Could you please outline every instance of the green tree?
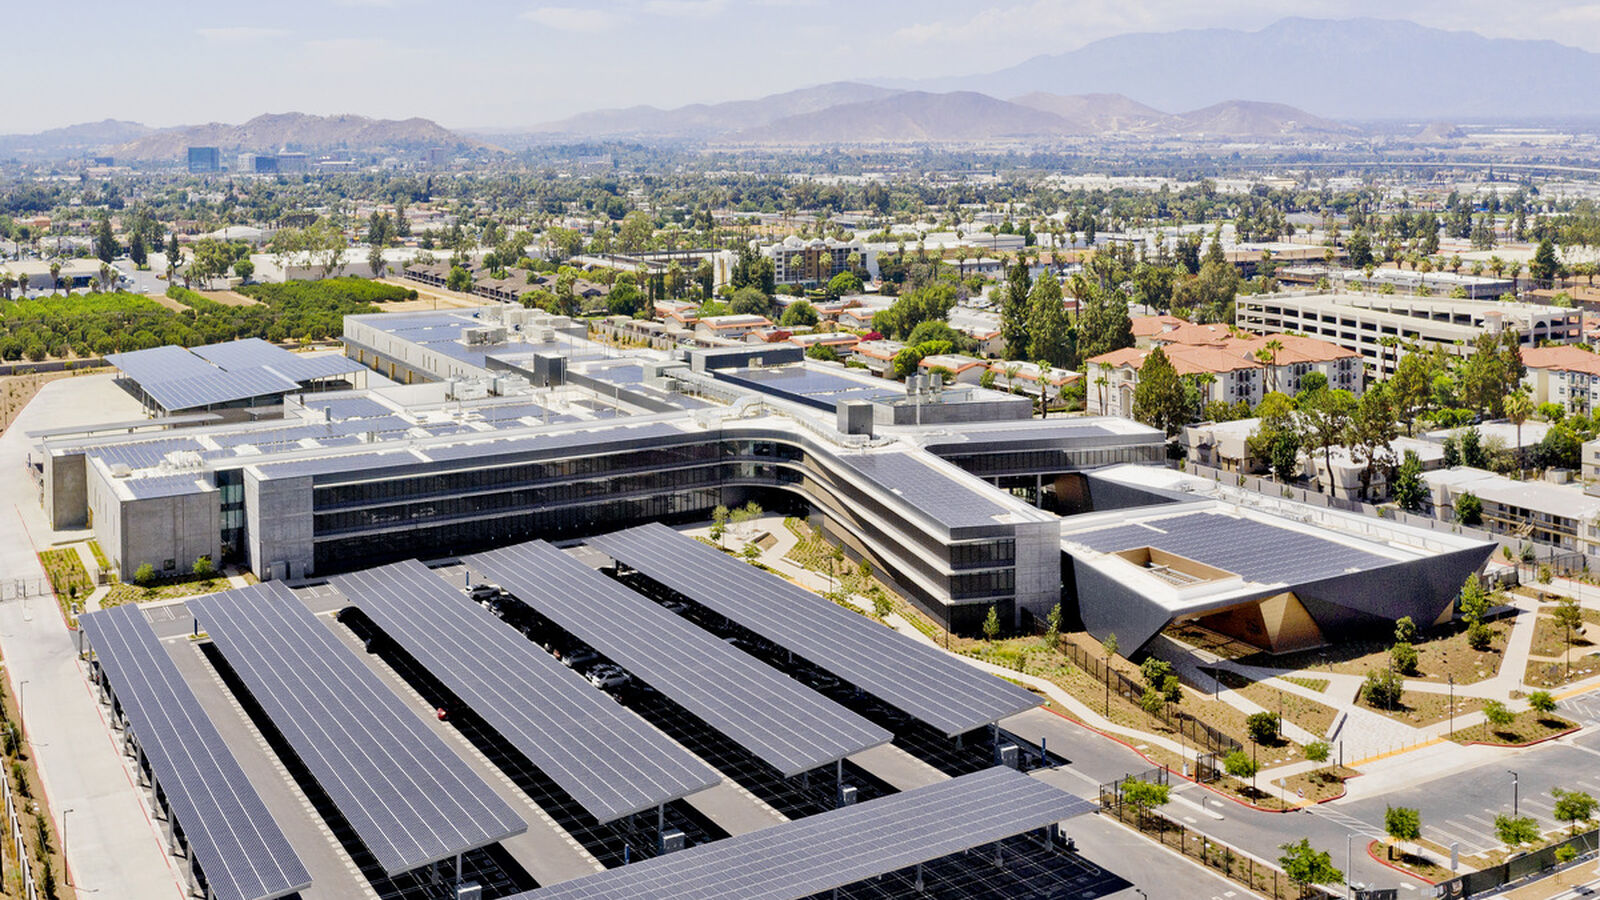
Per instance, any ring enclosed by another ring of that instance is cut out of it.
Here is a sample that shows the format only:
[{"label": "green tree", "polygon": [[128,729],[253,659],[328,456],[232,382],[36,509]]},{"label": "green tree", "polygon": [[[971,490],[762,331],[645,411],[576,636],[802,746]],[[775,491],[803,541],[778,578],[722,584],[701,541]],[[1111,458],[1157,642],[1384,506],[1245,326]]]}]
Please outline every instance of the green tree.
[{"label": "green tree", "polygon": [[1374,708],[1393,709],[1400,704],[1403,694],[1403,681],[1397,673],[1388,669],[1371,669],[1366,674],[1362,688],[1362,696],[1367,705]]},{"label": "green tree", "polygon": [[1497,837],[1509,848],[1513,850],[1522,845],[1537,841],[1540,836],[1540,830],[1535,819],[1528,816],[1514,817],[1499,813],[1494,820],[1494,826]]},{"label": "green tree", "polygon": [[982,629],[985,639],[991,641],[995,639],[1000,633],[1001,626],[996,605],[991,605],[982,625]]},{"label": "green tree", "polygon": [[[1404,841],[1415,842],[1421,839],[1421,823],[1419,810],[1413,808],[1388,806],[1385,813],[1385,832],[1392,841],[1402,842]],[[1391,845],[1389,856],[1393,857],[1393,849]]]},{"label": "green tree", "polygon": [[1108,660],[1117,654],[1118,650],[1118,642],[1115,633],[1108,633],[1107,637],[1102,641],[1102,645],[1105,655]]},{"label": "green tree", "polygon": [[1404,675],[1413,676],[1417,674],[1418,661],[1418,653],[1413,644],[1406,642],[1396,642],[1390,649],[1390,657],[1394,670]]},{"label": "green tree", "polygon": [[1119,291],[1099,289],[1080,278],[1075,280],[1074,285],[1082,284],[1087,289],[1077,294],[1080,304],[1077,323],[1078,335],[1078,355],[1080,359],[1086,359],[1117,350],[1135,346],[1127,297]]},{"label": "green tree", "polygon": [[1349,423],[1347,441],[1353,461],[1363,465],[1360,474],[1361,500],[1366,500],[1378,468],[1392,463],[1392,442],[1399,432],[1387,384],[1380,382],[1370,386],[1356,404]]},{"label": "green tree", "polygon": [[108,215],[102,215],[97,225],[94,238],[94,243],[96,256],[104,263],[110,264],[121,250],[114,236]]},{"label": "green tree", "polygon": [[1255,777],[1260,768],[1252,756],[1241,749],[1236,749],[1228,754],[1224,759],[1224,771],[1231,776],[1240,779],[1251,779],[1253,790]]},{"label": "green tree", "polygon": [[1007,270],[1006,282],[1002,287],[1003,294],[1000,298],[1002,336],[1006,346],[1006,357],[1014,359],[1027,359],[1030,350],[1029,327],[1029,296],[1033,285],[1026,260],[1020,260]]},{"label": "green tree", "polygon": [[1557,708],[1557,702],[1549,691],[1539,690],[1530,693],[1527,698],[1531,709],[1541,714],[1541,716],[1546,716],[1554,712]]},{"label": "green tree", "polygon": [[829,297],[836,298],[861,293],[864,288],[861,279],[852,272],[846,271],[833,276],[827,283],[825,291]]},{"label": "green tree", "polygon": [[1485,701],[1482,709],[1486,726],[1486,732],[1491,727],[1496,730],[1502,729],[1510,725],[1516,717],[1505,704],[1498,700],[1491,699]]},{"label": "green tree", "polygon": [[787,327],[798,326],[816,326],[819,320],[817,310],[808,301],[801,299],[793,302],[785,309],[779,323]]},{"label": "green tree", "polygon": [[1588,823],[1594,819],[1598,800],[1585,791],[1571,791],[1555,788],[1551,792],[1555,801],[1553,815],[1556,820],[1568,823],[1570,833],[1575,833],[1579,823]]},{"label": "green tree", "polygon": [[1304,745],[1303,750],[1305,758],[1309,761],[1319,763],[1325,763],[1330,759],[1331,748],[1327,741],[1313,741]]},{"label": "green tree", "polygon": [[1133,410],[1134,418],[1143,423],[1161,429],[1169,438],[1175,436],[1190,420],[1192,410],[1182,381],[1162,348],[1158,346],[1152,349],[1140,366],[1138,381],[1135,388]]},{"label": "green tree", "polygon": [[1422,465],[1419,457],[1415,451],[1406,450],[1400,465],[1397,467],[1392,486],[1393,499],[1400,508],[1408,512],[1420,512],[1427,496],[1427,489],[1422,477]]},{"label": "green tree", "polygon": [[253,261],[246,257],[235,260],[232,266],[234,273],[241,281],[248,282],[253,275],[255,267]]},{"label": "green tree", "polygon": [[451,267],[446,279],[446,288],[452,291],[465,293],[471,291],[473,280],[471,273],[464,267],[458,265]]},{"label": "green tree", "polygon": [[1476,527],[1482,523],[1482,502],[1476,495],[1469,491],[1458,495],[1454,504],[1454,511],[1457,522],[1468,527]]},{"label": "green tree", "polygon": [[1561,265],[1555,250],[1554,243],[1550,237],[1546,236],[1539,244],[1528,266],[1529,276],[1538,284],[1545,286],[1550,286],[1561,270]]},{"label": "green tree", "polygon": [[1331,452],[1332,448],[1343,444],[1347,439],[1357,407],[1356,400],[1350,392],[1342,389],[1314,389],[1307,394],[1302,387],[1302,392],[1297,398],[1297,419],[1311,446],[1320,447],[1323,453],[1328,493],[1333,495],[1335,488],[1331,475],[1333,471]]},{"label": "green tree", "polygon": [[1394,634],[1394,638],[1397,643],[1414,643],[1418,635],[1418,629],[1411,617],[1407,616],[1396,620]]},{"label": "green tree", "polygon": [[195,560],[192,566],[192,573],[197,577],[204,578],[208,578],[215,574],[216,570],[210,556],[202,555]]},{"label": "green tree", "polygon": [[1038,280],[1029,296],[1028,331],[1030,339],[1029,350],[1033,359],[1048,361],[1049,365],[1071,369],[1077,362],[1076,336],[1066,309],[1059,282],[1047,271]]},{"label": "green tree", "polygon": [[1283,852],[1278,861],[1280,866],[1290,881],[1304,889],[1308,886],[1341,883],[1345,874],[1333,865],[1330,852],[1314,850],[1306,837],[1297,842],[1281,844],[1279,848]]},{"label": "green tree", "polygon": [[1279,732],[1280,724],[1277,714],[1263,711],[1250,714],[1246,719],[1246,728],[1251,741],[1259,745],[1276,742]]},{"label": "green tree", "polygon": [[1170,800],[1170,789],[1168,785],[1128,777],[1122,782],[1120,788],[1123,801],[1137,809],[1138,827],[1143,828],[1145,815],[1150,810],[1165,805]]},{"label": "green tree", "polygon": [[129,239],[128,252],[129,259],[137,268],[142,269],[148,264],[148,248],[143,232],[135,230]]},{"label": "green tree", "polygon": [[1063,615],[1062,605],[1058,602],[1052,608],[1047,616],[1047,626],[1044,638],[1046,646],[1053,649],[1057,647]]}]

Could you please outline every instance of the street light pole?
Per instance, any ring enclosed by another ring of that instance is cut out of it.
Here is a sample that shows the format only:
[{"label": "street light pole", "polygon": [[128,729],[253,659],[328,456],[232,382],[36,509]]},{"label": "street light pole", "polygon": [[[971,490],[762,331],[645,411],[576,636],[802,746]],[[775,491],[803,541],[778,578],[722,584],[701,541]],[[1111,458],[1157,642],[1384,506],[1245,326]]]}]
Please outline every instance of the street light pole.
[{"label": "street light pole", "polygon": [[72,887],[72,877],[70,865],[67,859],[67,846],[66,842],[67,828],[67,816],[75,809],[66,807],[62,812],[60,846],[66,884]]},{"label": "street light pole", "polygon": [[24,679],[19,682],[18,691],[18,716],[22,740],[26,743],[27,737],[25,709],[25,688],[30,680]]},{"label": "street light pole", "polygon": [[1453,672],[1448,676],[1449,684],[1449,700],[1450,704],[1449,708],[1450,720],[1450,735],[1453,740],[1454,730],[1453,722],[1454,714],[1454,706],[1453,691],[1454,683]]}]

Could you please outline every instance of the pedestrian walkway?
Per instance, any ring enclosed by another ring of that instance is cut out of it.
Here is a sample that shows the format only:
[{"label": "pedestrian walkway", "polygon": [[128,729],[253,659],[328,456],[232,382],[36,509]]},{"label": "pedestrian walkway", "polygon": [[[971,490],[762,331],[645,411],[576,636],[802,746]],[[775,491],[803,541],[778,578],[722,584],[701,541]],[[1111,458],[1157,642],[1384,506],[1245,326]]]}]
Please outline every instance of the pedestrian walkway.
[{"label": "pedestrian walkway", "polygon": [[[79,663],[74,635],[67,627],[49,594],[0,603],[0,642],[11,692],[18,698],[45,795],[59,823],[63,810],[75,811],[64,850],[79,893],[99,897],[182,898],[186,893],[138,788],[130,778]],[[109,411],[130,419],[139,417],[138,405],[114,386],[109,375],[62,379],[48,383],[0,439],[0,571],[17,578],[44,578],[34,550],[36,539],[46,546],[54,542],[38,502],[36,484],[26,468],[31,446],[26,431],[105,420]]]}]

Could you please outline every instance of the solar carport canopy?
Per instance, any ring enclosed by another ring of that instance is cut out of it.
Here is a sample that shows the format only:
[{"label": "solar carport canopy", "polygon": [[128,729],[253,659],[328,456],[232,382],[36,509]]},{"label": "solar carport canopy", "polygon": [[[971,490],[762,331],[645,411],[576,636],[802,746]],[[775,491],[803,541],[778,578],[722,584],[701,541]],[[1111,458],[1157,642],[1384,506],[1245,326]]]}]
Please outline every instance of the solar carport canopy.
[{"label": "solar carport canopy", "polygon": [[891,740],[891,734],[544,542],[534,541],[468,557],[471,570],[484,573],[539,613],[624,668],[789,778]]},{"label": "solar carport canopy", "polygon": [[392,876],[526,831],[526,823],[352,652],[280,582],[269,582],[188,601],[187,605],[254,698],[384,871]]},{"label": "solar carport canopy", "polygon": [[79,622],[190,848],[193,860],[213,898],[217,900],[268,900],[308,889],[312,879],[187,684],[149,626],[142,610],[132,604],[84,614]]},{"label": "solar carport canopy", "polygon": [[888,703],[951,737],[1033,708],[1040,702],[1031,692],[982,671],[843,608],[777,576],[771,575],[656,522],[591,539],[588,543],[627,566]]},{"label": "solar carport canopy", "polygon": [[721,782],[715,771],[632,712],[611,700],[588,682],[418,562],[410,561],[333,578],[333,583],[359,610],[602,824],[668,802]]},{"label": "solar carport canopy", "polygon": [[594,900],[645,896],[654,900],[795,900],[961,852],[1050,825],[1094,809],[1091,803],[1008,768],[993,768],[854,806],[850,806],[519,895],[513,900]]}]

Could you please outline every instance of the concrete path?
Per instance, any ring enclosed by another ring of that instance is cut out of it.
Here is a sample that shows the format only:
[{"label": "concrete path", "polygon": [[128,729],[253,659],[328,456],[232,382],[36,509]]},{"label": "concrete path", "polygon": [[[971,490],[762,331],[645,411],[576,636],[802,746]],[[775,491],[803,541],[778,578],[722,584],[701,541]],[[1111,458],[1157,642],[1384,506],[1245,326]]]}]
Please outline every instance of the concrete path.
[{"label": "concrete path", "polygon": [[[0,602],[0,648],[4,653],[10,689],[24,701],[23,716],[41,772],[42,788],[59,826],[62,810],[71,809],[69,838],[65,850],[74,882],[82,893],[104,897],[177,898],[186,895],[138,788],[132,783],[80,665],[73,633],[69,632],[51,596]],[[113,385],[109,375],[60,379],[47,384],[0,439],[0,570],[7,578],[38,579],[45,577],[34,550],[55,542],[39,506],[38,487],[26,466],[31,447],[25,431],[140,416],[138,404]]]}]

